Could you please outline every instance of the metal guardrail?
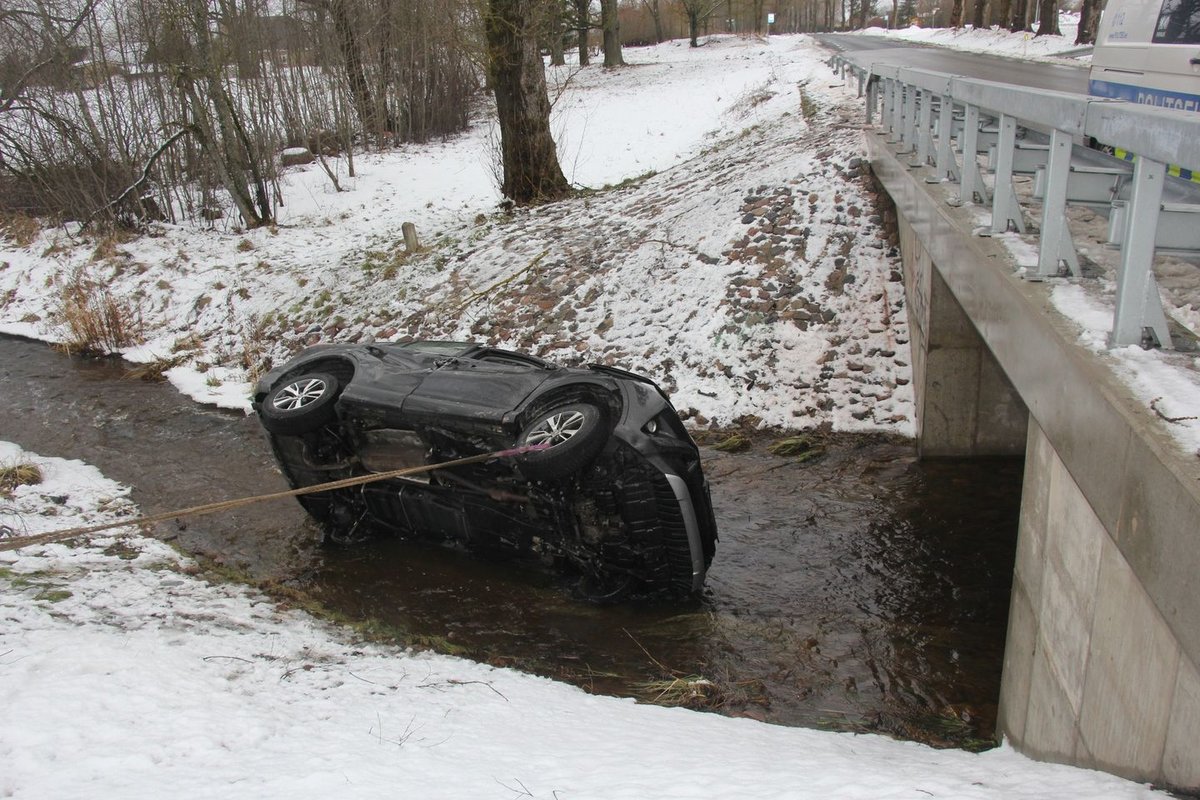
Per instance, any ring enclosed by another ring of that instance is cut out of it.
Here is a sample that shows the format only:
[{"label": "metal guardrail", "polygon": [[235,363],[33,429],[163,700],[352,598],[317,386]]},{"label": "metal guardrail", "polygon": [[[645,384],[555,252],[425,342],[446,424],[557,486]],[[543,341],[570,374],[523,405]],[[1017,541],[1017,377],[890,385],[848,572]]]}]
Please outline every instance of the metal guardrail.
[{"label": "metal guardrail", "polygon": [[[1108,346],[1134,345],[1172,347],[1153,266],[1163,207],[1163,190],[1168,164],[1200,170],[1200,116],[1108,99],[1035,89],[886,64],[862,65],[844,54],[835,54],[829,62],[844,80],[857,79],[859,96],[866,96],[866,123],[879,126],[901,155],[912,154],[911,167],[934,167],[928,182],[956,182],[959,201],[992,206],[991,233],[1001,233],[1012,227],[1024,233],[1023,215],[1013,180],[1015,154],[1027,165],[1030,153],[1016,151],[1018,128],[1046,133],[1050,143],[1044,152],[1044,173],[1038,177],[1042,203],[1037,267],[1025,276],[1035,281],[1060,274],[1063,264],[1076,276],[1080,275],[1078,259],[1067,223],[1068,183],[1076,148],[1092,140],[1137,154],[1126,201],[1119,201],[1115,221],[1121,227],[1112,238],[1121,248],[1114,319]],[[994,179],[989,192],[977,157],[991,146]],[[1186,249],[1200,251],[1200,225],[1187,232]]]}]

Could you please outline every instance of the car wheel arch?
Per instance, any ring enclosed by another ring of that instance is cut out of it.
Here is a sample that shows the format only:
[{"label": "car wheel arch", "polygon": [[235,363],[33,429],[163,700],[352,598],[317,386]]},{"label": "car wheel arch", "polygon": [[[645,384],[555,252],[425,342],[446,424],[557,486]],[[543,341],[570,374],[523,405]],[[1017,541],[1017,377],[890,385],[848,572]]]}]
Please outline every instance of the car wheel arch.
[{"label": "car wheel arch", "polygon": [[528,400],[511,416],[511,423],[514,433],[524,429],[535,417],[553,408],[574,403],[586,403],[598,407],[604,415],[606,425],[610,430],[621,418],[623,410],[620,393],[616,388],[599,383],[583,382],[575,382],[564,386],[554,387]]}]

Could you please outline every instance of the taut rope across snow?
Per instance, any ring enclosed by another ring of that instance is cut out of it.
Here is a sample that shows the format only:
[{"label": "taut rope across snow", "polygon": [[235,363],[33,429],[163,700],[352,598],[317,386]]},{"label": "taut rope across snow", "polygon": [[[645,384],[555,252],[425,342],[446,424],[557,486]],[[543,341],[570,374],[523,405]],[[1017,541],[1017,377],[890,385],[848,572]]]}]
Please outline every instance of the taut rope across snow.
[{"label": "taut rope across snow", "polygon": [[425,473],[441,469],[526,454],[548,448],[548,444],[529,445],[432,464],[394,470],[349,478],[278,492],[211,503],[153,515],[0,540],[0,552],[11,551],[38,544],[46,544],[123,527],[149,525],[180,518],[207,515],[256,503],[351,487],[401,477]]}]

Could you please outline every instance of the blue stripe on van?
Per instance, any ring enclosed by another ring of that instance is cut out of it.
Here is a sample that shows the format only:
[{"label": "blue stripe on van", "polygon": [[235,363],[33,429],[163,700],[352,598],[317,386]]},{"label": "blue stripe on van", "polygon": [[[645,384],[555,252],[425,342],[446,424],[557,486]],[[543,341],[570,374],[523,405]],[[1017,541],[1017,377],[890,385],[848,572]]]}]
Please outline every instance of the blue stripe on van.
[{"label": "blue stripe on van", "polygon": [[1200,95],[1141,87],[1101,80],[1089,80],[1089,94],[1159,107],[1192,112],[1200,111]]},{"label": "blue stripe on van", "polygon": [[[1177,92],[1171,92],[1099,80],[1089,80],[1089,95],[1118,99],[1154,106],[1192,112],[1200,112],[1200,95]],[[1200,183],[1200,175],[1191,170],[1173,165],[1167,165],[1167,173],[1183,179]],[[1134,161],[1135,155],[1127,151],[1115,148],[1114,155],[1128,161]]]}]

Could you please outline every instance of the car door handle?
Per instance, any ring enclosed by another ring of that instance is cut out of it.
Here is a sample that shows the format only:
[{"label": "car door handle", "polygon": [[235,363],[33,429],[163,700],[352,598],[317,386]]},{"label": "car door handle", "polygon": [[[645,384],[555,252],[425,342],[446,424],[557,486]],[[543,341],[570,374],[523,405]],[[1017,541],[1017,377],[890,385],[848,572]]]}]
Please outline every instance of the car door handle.
[{"label": "car door handle", "polygon": [[1197,57],[1193,57],[1188,61],[1192,65],[1200,65],[1200,56],[1195,56]]}]

